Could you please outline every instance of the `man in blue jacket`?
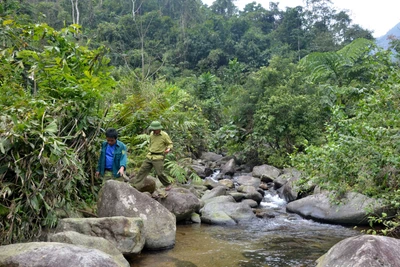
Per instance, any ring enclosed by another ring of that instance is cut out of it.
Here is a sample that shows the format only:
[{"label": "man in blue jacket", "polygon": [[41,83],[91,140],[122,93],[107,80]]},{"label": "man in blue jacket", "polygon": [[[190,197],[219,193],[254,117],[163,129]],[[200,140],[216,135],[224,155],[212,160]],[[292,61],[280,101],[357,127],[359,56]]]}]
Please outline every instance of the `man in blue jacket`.
[{"label": "man in blue jacket", "polygon": [[111,179],[115,179],[123,181],[123,177],[125,176],[124,171],[126,170],[127,156],[127,151],[126,146],[122,141],[117,140],[118,134],[116,130],[112,128],[106,130],[106,141],[103,142],[101,148],[100,157],[98,162],[98,166],[96,174],[96,179],[100,176],[103,177],[103,181]]}]

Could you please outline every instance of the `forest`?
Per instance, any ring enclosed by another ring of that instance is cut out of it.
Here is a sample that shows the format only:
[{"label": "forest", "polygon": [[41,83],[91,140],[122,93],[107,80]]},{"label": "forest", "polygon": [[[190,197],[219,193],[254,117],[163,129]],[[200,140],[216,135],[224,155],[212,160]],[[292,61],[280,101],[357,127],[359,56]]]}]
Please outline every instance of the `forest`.
[{"label": "forest", "polygon": [[135,173],[145,156],[148,139],[147,126],[154,120],[160,120],[174,142],[174,151],[167,157],[166,168],[170,178],[181,183],[200,180],[190,168],[191,161],[206,150],[234,156],[238,161],[249,165],[268,164],[281,168],[294,167],[302,171],[301,188],[305,192],[316,186],[332,191],[337,201],[345,192],[353,191],[384,200],[396,215],[370,214],[370,232],[393,236],[400,236],[400,101],[399,40],[393,38],[389,51],[378,47],[370,31],[354,24],[346,11],[334,10],[331,0],[306,0],[304,6],[281,9],[278,2],[271,2],[268,9],[254,2],[239,11],[232,0],[216,0],[210,7],[197,0],[19,0],[0,0],[0,239],[2,244],[24,241],[39,235],[43,228],[55,226],[61,216],[93,206],[101,183],[94,178],[99,150],[106,128],[117,128],[121,139],[128,147],[128,173]]}]

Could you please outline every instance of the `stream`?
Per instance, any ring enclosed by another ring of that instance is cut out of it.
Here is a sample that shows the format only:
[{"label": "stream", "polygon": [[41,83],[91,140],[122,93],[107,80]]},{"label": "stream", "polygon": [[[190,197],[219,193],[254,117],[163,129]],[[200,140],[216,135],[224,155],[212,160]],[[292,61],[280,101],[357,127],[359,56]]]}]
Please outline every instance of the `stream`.
[{"label": "stream", "polygon": [[151,252],[145,251],[130,260],[131,267],[236,267],[295,267],[316,266],[316,260],[330,249],[336,243],[348,237],[359,235],[359,230],[344,226],[324,224],[304,219],[297,215],[286,212],[286,202],[278,197],[273,191],[267,191],[260,205],[261,209],[272,215],[273,218],[260,218],[234,226],[222,226],[202,224],[177,224],[176,243],[174,248],[165,251]]}]

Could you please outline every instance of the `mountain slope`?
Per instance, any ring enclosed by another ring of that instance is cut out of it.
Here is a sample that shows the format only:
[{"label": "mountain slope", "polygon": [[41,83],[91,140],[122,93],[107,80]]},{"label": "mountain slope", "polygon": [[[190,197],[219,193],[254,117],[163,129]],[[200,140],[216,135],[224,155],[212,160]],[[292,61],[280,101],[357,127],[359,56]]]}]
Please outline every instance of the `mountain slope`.
[{"label": "mountain slope", "polygon": [[386,49],[389,47],[390,40],[388,38],[391,36],[393,36],[399,39],[400,39],[400,21],[398,24],[388,31],[385,35],[378,38],[376,40],[377,45]]}]

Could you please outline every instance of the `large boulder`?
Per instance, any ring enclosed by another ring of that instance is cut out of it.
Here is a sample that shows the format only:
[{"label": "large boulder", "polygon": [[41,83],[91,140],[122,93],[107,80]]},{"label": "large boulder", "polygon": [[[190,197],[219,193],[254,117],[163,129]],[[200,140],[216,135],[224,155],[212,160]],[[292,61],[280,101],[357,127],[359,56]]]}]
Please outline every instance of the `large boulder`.
[{"label": "large boulder", "polygon": [[239,223],[253,219],[255,216],[252,210],[248,204],[244,203],[236,203],[231,200],[225,199],[225,201],[221,201],[218,197],[215,201],[211,201],[205,204],[205,206],[200,210],[201,216],[201,221],[205,223],[211,224],[224,225],[235,225]]},{"label": "large boulder", "polygon": [[55,234],[49,235],[49,241],[52,242],[65,243],[74,245],[78,245],[90,248],[97,249],[106,253],[112,256],[115,260],[117,262],[122,266],[128,267],[131,266],[114,244],[109,241],[105,239],[100,237],[92,236],[81,234],[77,232],[71,231],[65,231],[67,232],[62,232]]},{"label": "large boulder", "polygon": [[225,195],[227,194],[228,188],[225,186],[220,185],[216,187],[209,191],[206,191],[202,197],[201,198],[202,201],[207,201],[205,200],[210,199],[218,196]]},{"label": "large boulder", "polygon": [[252,186],[256,188],[260,187],[261,181],[259,178],[251,177],[253,176],[241,175],[243,176],[238,176],[236,179],[238,184],[241,185],[248,186]]},{"label": "large boulder", "polygon": [[375,214],[380,214],[384,211],[384,207],[375,199],[369,198],[366,196],[358,193],[350,192],[345,195],[343,199],[341,199],[342,203],[338,204],[332,203],[329,196],[329,192],[323,192],[318,194],[312,195],[289,203],[286,208],[287,211],[298,214],[306,218],[328,223],[354,225],[364,225],[368,223],[367,216],[367,209]]},{"label": "large boulder", "polygon": [[263,195],[259,192],[258,191],[256,187],[248,185],[250,186],[240,186],[240,189],[239,187],[238,192],[244,193],[244,198],[247,199],[251,199],[255,201],[256,201],[259,205],[263,198]]},{"label": "large boulder", "polygon": [[192,172],[194,172],[200,177],[204,179],[205,178],[212,174],[212,172],[208,167],[207,169],[204,165],[196,164],[192,164],[191,166]]},{"label": "large boulder", "polygon": [[[148,175],[144,180],[140,189],[141,192],[148,192],[151,194],[155,192],[156,188],[157,179],[149,175]],[[131,184],[134,184],[135,182],[135,178],[132,178],[130,181]]]},{"label": "large boulder", "polygon": [[85,247],[68,244],[51,242],[33,242],[29,243],[22,243],[3,246],[0,247],[0,267],[56,267],[108,267],[124,267],[127,265],[122,265],[117,262],[109,255],[99,250]]},{"label": "large boulder", "polygon": [[234,197],[230,195],[221,195],[223,196],[219,196],[209,199],[205,200],[204,203],[204,204],[211,203],[218,203],[222,202],[226,203],[229,202],[234,203],[238,202],[234,199]]},{"label": "large boulder", "polygon": [[300,177],[296,177],[294,176],[288,179],[286,183],[277,190],[279,196],[287,202],[291,202],[299,198],[299,190],[300,190],[298,186],[296,186],[296,182],[300,179]]},{"label": "large boulder", "polygon": [[235,164],[236,164],[236,157],[234,156],[223,156],[219,161],[218,159],[217,165],[222,166],[226,164],[226,163],[232,159],[234,159],[235,160]]},{"label": "large boulder", "polygon": [[226,175],[233,176],[235,172],[236,167],[236,163],[234,158],[232,158],[221,167],[221,174]]},{"label": "large boulder", "polygon": [[264,164],[264,165],[254,167],[252,172],[252,176],[260,178],[262,182],[267,182],[265,183],[272,182],[281,174],[281,170],[273,166],[268,165]]},{"label": "large boulder", "polygon": [[241,200],[245,198],[245,193],[238,192],[232,191],[233,192],[229,192],[228,195],[233,197],[236,202],[240,202]]},{"label": "large boulder", "polygon": [[400,255],[399,251],[400,245],[400,240],[398,239],[388,237],[369,235],[363,235],[359,236],[351,237],[341,241],[335,245],[325,254],[317,260],[317,267],[341,267],[345,266],[358,267],[363,267],[367,266],[372,267],[391,267],[400,266]]},{"label": "large boulder", "polygon": [[138,217],[142,219],[144,224],[145,248],[152,250],[158,250],[170,248],[175,245],[176,225],[176,218],[170,211],[158,202],[150,197],[140,192],[128,184],[112,180],[108,180],[99,193],[99,199],[97,205],[99,217],[126,216],[124,217]]},{"label": "large boulder", "polygon": [[101,237],[112,243],[122,253],[127,255],[141,253],[145,243],[144,226],[142,218],[130,218],[119,216],[116,217],[98,218],[68,218],[60,220],[56,228],[56,232],[72,231],[91,236]]},{"label": "large boulder", "polygon": [[290,180],[296,180],[300,179],[301,173],[301,172],[296,169],[292,168],[285,168],[284,170],[283,168],[283,173],[280,174],[274,181],[274,188],[275,190],[280,188],[284,185]]},{"label": "large boulder", "polygon": [[184,188],[173,188],[168,192],[168,197],[159,199],[159,202],[171,212],[176,216],[176,221],[180,221],[192,218],[191,217],[192,213],[199,211],[200,207],[200,202],[198,198],[189,190]]},{"label": "large boulder", "polygon": [[204,160],[205,161],[212,162],[216,162],[222,159],[223,157],[222,155],[214,153],[215,152],[203,152],[200,157],[200,159]]}]

